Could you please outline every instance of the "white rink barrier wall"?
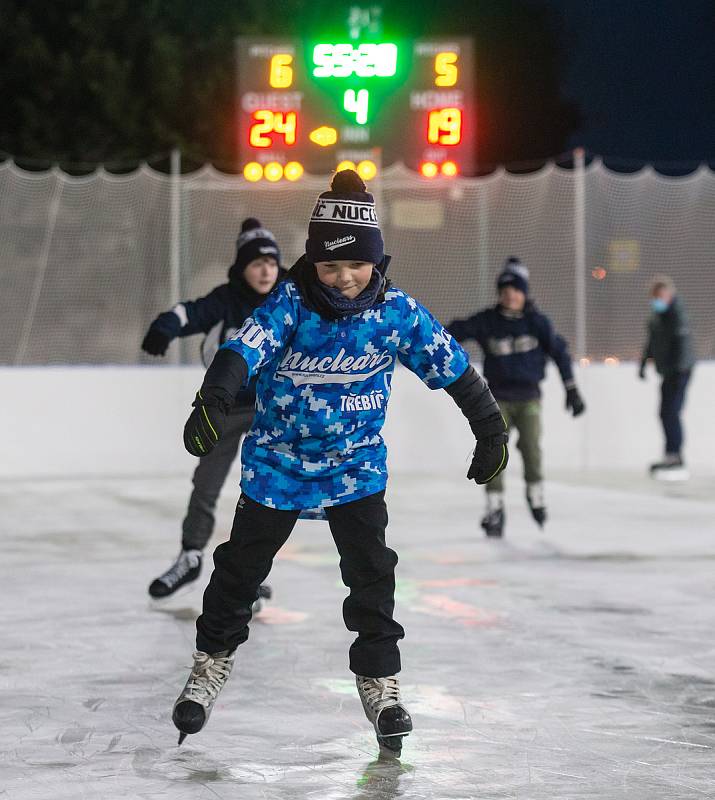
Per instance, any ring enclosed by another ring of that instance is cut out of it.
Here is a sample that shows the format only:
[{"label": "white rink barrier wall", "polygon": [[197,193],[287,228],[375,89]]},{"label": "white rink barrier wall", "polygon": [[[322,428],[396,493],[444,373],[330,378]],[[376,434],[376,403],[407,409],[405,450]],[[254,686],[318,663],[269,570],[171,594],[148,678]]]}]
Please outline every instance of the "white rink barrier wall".
[{"label": "white rink barrier wall", "polygon": [[[194,395],[204,373],[200,367],[113,367],[49,367],[1,368],[0,415],[6,423],[0,465],[1,479],[189,475],[196,461],[183,450],[181,434]],[[576,377],[587,404],[587,413],[575,420],[564,411],[564,392],[556,370],[551,366],[544,387],[544,442],[546,470],[569,470],[640,471],[662,453],[662,436],[657,416],[659,380],[650,367],[647,382],[638,381],[635,363],[601,364],[576,368]],[[472,436],[465,420],[445,391],[429,391],[417,378],[401,367],[396,370],[384,434],[390,451],[390,469],[394,472],[416,472],[460,476],[465,473]],[[715,395],[715,360],[698,364],[690,385],[685,414],[686,458],[694,473],[715,475],[715,426],[712,413],[712,399]],[[520,472],[520,458],[512,442],[512,471]]]}]

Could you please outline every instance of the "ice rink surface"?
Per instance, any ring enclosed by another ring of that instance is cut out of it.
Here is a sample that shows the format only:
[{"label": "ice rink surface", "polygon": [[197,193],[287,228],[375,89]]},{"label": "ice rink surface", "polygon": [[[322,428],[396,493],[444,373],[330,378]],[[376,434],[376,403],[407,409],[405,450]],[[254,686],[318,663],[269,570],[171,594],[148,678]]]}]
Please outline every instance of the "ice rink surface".
[{"label": "ice rink surface", "polygon": [[[469,483],[397,475],[390,480],[388,540],[400,555],[396,617],[404,626],[402,688],[415,728],[399,761],[378,761],[375,738],[363,715],[346,659],[351,636],[342,625],[341,603],[344,593],[327,524],[301,521],[276,563],[270,579],[275,599],[259,616],[206,729],[178,747],[170,709],[188,674],[205,571],[198,587],[160,609],[150,607],[145,587],[174,558],[188,487],[186,479],[1,482],[2,508],[0,798],[31,800],[98,798],[387,800],[391,798],[641,799],[715,797],[715,499],[712,481],[695,478],[687,485],[652,484],[636,476],[553,475],[547,486],[551,520],[543,533],[531,522],[514,474],[509,485],[507,539],[487,542],[477,527],[483,498]],[[216,543],[227,534],[238,491],[234,483],[222,497]]]}]

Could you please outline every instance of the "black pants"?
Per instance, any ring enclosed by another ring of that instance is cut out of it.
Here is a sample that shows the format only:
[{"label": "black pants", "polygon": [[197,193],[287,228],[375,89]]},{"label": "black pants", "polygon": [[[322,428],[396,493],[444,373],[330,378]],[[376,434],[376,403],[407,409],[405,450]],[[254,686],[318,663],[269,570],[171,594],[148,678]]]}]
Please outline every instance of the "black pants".
[{"label": "black pants", "polygon": [[[385,543],[387,514],[383,491],[353,502],[325,509],[330,528],[339,553],[342,579],[350,591],[342,606],[346,628],[359,634],[350,649],[350,669],[357,674],[372,677],[382,677],[400,672],[400,656],[397,643],[404,635],[404,629],[393,619],[396,555]],[[218,546],[214,554],[214,570],[204,594],[202,614],[197,621],[197,649],[209,653],[232,650],[247,640],[252,604],[258,596],[258,587],[268,576],[275,555],[288,538],[299,516],[299,511],[285,511],[268,508],[242,494],[238,503],[230,540]]]},{"label": "black pants", "polygon": [[663,426],[665,437],[665,453],[671,455],[679,455],[683,444],[683,433],[680,415],[684,404],[687,386],[692,372],[688,370],[664,378],[661,387],[661,395],[660,418]]},{"label": "black pants", "polygon": [[243,435],[250,429],[254,415],[254,408],[252,407],[233,409],[227,418],[226,427],[219,441],[211,452],[200,459],[193,476],[193,489],[182,526],[182,548],[203,550],[213,533],[215,521],[214,512],[219,495],[238,452],[240,442]]}]

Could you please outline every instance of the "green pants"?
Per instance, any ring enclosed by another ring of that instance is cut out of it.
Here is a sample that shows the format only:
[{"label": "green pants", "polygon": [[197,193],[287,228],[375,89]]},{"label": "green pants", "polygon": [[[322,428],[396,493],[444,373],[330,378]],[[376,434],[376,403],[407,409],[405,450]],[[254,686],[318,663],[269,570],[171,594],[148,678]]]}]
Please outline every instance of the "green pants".
[{"label": "green pants", "polygon": [[[523,401],[498,401],[499,406],[507,425],[509,436],[514,428],[518,431],[519,437],[516,445],[522,456],[524,469],[524,477],[527,484],[542,482],[541,448],[540,444],[541,434],[541,403],[539,399]],[[503,480],[504,471],[486,485],[487,492],[502,492],[504,487]]]}]

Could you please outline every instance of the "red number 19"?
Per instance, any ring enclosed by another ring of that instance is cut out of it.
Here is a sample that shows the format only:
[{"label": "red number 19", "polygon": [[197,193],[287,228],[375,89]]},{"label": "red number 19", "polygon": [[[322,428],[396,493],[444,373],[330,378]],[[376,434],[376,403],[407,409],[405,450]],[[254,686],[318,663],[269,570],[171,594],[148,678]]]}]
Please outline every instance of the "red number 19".
[{"label": "red number 19", "polygon": [[461,110],[457,108],[444,108],[430,111],[429,115],[428,134],[428,140],[430,144],[453,145],[459,144],[461,140],[462,136],[461,128],[462,124],[462,117]]}]

